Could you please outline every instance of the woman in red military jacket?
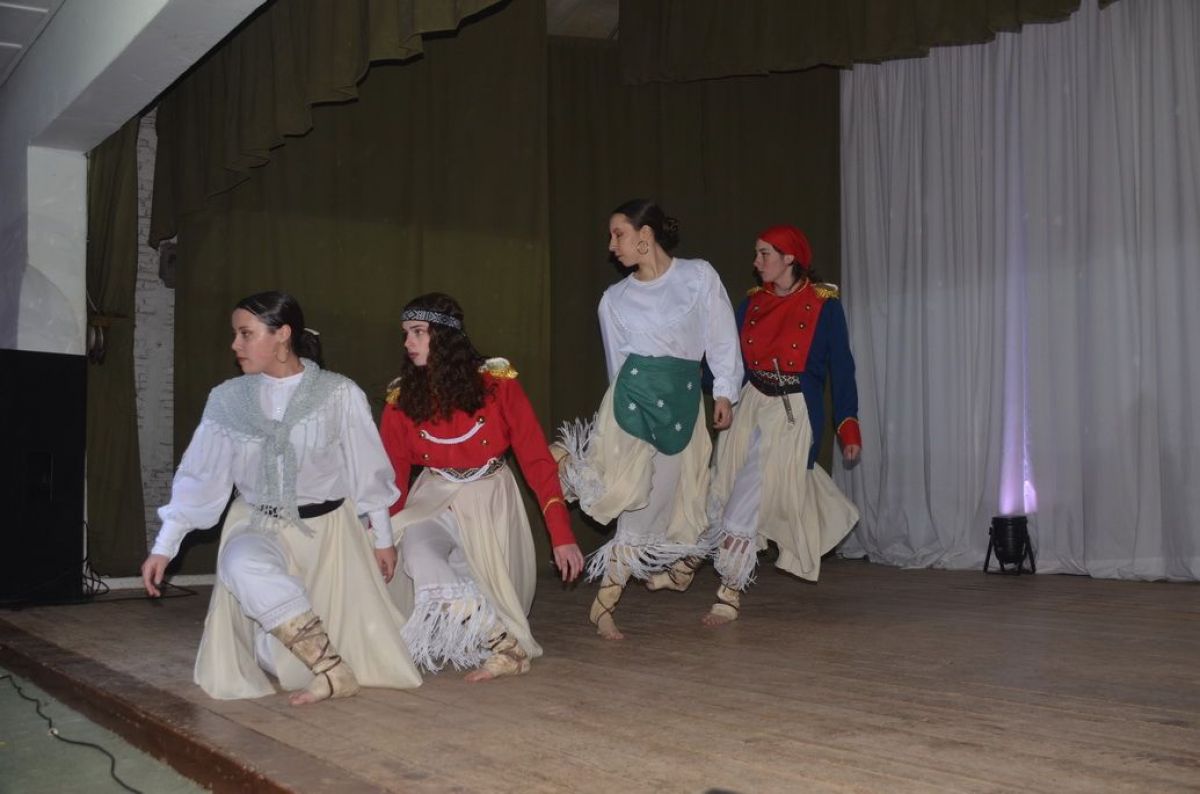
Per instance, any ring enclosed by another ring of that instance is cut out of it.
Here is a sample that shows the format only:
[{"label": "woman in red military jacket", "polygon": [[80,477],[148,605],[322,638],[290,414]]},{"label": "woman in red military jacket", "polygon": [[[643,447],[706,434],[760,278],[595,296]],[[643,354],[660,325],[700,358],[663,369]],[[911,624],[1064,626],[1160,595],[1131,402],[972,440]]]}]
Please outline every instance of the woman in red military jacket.
[{"label": "woman in red military jacket", "polygon": [[[380,431],[403,495],[392,508],[392,524],[403,568],[391,584],[392,595],[409,618],[403,633],[416,663],[433,672],[448,663],[459,669],[474,668],[466,680],[475,681],[527,672],[530,659],[542,653],[533,639],[526,617],[534,593],[536,569],[530,527],[514,477],[505,460],[510,448],[538,501],[551,537],[555,562],[565,582],[576,579],[584,562],[572,533],[557,470],[536,417],[511,365],[504,359],[483,359],[465,333],[462,309],[452,297],[433,292],[410,301],[401,316],[407,354],[400,376],[391,385]],[[413,466],[425,467],[409,491],[408,484]]]},{"label": "woman in red military jacket", "polygon": [[741,345],[747,378],[731,428],[719,439],[710,495],[708,539],[714,549],[714,564],[722,580],[715,603],[702,621],[711,627],[737,619],[741,594],[754,579],[758,553],[770,540],[778,546],[777,567],[805,580],[818,580],[821,556],[839,543],[858,521],[858,513],[816,461],[825,424],[823,396],[827,380],[832,386],[833,423],[847,465],[858,459],[862,445],[857,416],[857,390],[845,316],[835,286],[816,282],[811,269],[811,246],[802,231],[788,224],[764,229],[755,245],[755,267],[764,285],[752,291],[737,313]]}]

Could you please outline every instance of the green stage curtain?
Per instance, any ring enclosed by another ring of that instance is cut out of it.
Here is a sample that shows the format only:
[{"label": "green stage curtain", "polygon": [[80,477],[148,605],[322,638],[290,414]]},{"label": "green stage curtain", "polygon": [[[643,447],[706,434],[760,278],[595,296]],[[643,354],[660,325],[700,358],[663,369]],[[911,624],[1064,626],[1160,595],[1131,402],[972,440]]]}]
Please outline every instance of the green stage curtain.
[{"label": "green stage curtain", "polygon": [[[620,0],[620,43],[624,81],[633,84],[655,81],[682,81],[802,70],[819,65],[845,67],[858,63],[925,56],[932,46],[979,43],[992,40],[997,32],[1017,30],[1026,23],[1061,21],[1078,9],[1081,0],[746,0]],[[1103,8],[1116,0],[1098,0]]]},{"label": "green stage curtain", "polygon": [[424,53],[423,35],[456,30],[466,18],[498,4],[502,0],[290,0],[270,3],[165,94],[157,110],[158,144],[150,243],[154,245],[177,234],[180,216],[199,209],[208,198],[232,188],[250,177],[252,169],[270,161],[287,136],[302,136],[313,127],[313,105],[349,101],[358,97],[358,86],[372,62],[409,60]]},{"label": "green stage curtain", "polygon": [[551,209],[553,422],[593,413],[608,382],[596,312],[602,291],[622,276],[607,256],[609,212],[622,202],[633,197],[653,198],[680,221],[681,239],[677,255],[708,259],[720,273],[735,307],[754,284],[753,246],[759,231],[775,223],[794,223],[806,231],[813,245],[815,266],[825,280],[837,281],[840,273],[839,127],[839,75],[835,69],[814,69],[799,73],[678,84],[622,85],[620,48],[613,43],[552,37],[550,47],[550,203]]},{"label": "green stage curtain", "polygon": [[89,327],[103,333],[107,348],[102,362],[91,361],[87,375],[87,549],[92,569],[107,576],[135,575],[147,551],[138,433],[133,351],[135,302],[138,262],[137,221],[137,142],[139,118],[133,118],[89,154],[87,195],[88,231],[86,254],[86,285],[89,302]]},{"label": "green stage curtain", "polygon": [[[451,293],[465,306],[468,332],[485,354],[510,357],[540,416],[548,415],[550,389],[548,224],[546,158],[546,69],[545,6],[541,0],[516,0],[451,36],[426,41],[425,57],[411,64],[374,66],[358,88],[358,102],[313,108],[312,131],[272,153],[272,164],[235,189],[213,197],[198,210],[180,216],[176,310],[176,454],[181,455],[198,421],[209,389],[237,373],[229,347],[231,308],[241,296],[277,287],[295,294],[305,309],[307,324],[320,332],[328,367],[352,378],[364,388],[377,410],[404,354],[398,316],[406,300],[433,289]],[[214,538],[196,532],[182,570],[212,570]],[[546,543],[535,514],[536,538]]]}]

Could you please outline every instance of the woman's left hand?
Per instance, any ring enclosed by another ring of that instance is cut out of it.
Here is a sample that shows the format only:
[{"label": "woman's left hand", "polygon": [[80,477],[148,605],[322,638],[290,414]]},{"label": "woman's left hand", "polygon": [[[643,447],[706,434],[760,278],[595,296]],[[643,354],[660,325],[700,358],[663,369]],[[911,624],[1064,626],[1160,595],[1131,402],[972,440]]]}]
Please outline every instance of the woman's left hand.
[{"label": "woman's left hand", "polygon": [[375,548],[374,553],[377,564],[386,584],[391,582],[397,566],[398,558],[398,554],[395,546],[388,546],[384,548]]},{"label": "woman's left hand", "polygon": [[843,452],[844,461],[848,464],[851,464],[857,461],[860,455],[861,449],[859,445],[852,444],[844,447]]},{"label": "woman's left hand", "polygon": [[728,428],[732,421],[732,405],[729,399],[724,397],[717,397],[714,402],[713,423],[714,429],[721,430]]},{"label": "woman's left hand", "polygon": [[570,582],[576,580],[582,572],[584,564],[584,558],[577,544],[566,544],[553,548],[554,562],[559,571],[564,582]]}]

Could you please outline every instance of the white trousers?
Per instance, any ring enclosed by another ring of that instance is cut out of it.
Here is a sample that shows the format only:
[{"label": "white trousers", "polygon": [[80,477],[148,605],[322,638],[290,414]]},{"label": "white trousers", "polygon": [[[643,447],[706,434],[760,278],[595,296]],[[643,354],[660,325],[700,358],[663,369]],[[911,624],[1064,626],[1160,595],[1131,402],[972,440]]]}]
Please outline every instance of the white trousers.
[{"label": "white trousers", "polygon": [[637,546],[661,543],[666,540],[666,528],[671,520],[682,470],[683,454],[668,455],[655,451],[651,459],[651,482],[647,504],[639,509],[624,511],[618,516],[615,540],[617,544]]},{"label": "white trousers", "polygon": [[504,628],[494,609],[473,577],[462,540],[462,529],[453,510],[447,508],[432,516],[408,525],[401,536],[400,549],[405,572],[413,581],[415,592],[413,610],[402,634],[416,663],[434,673],[448,664],[458,669],[477,667],[487,659],[487,643]]},{"label": "white trousers", "polygon": [[472,581],[470,570],[462,544],[461,528],[452,510],[447,509],[430,518],[406,527],[402,536],[400,546],[405,571],[412,580],[416,589],[439,585],[465,584]]},{"label": "white trousers", "polygon": [[736,474],[732,488],[722,516],[721,525],[727,533],[743,538],[756,538],[762,498],[761,445],[761,431],[756,428],[752,434],[743,466]]},{"label": "white trousers", "polygon": [[288,572],[287,562],[278,538],[264,533],[247,532],[230,539],[221,550],[217,567],[220,580],[237,601],[245,615],[258,623],[254,632],[254,652],[259,666],[273,675],[277,674],[274,661],[278,641],[269,632],[291,619],[311,610],[311,604],[302,582]]},{"label": "white trousers", "polygon": [[258,623],[264,631],[270,632],[288,620],[304,613],[312,608],[301,580],[289,573],[286,557],[278,539],[266,533],[245,532],[229,540],[222,549],[217,564],[218,574],[223,584],[237,600],[244,614]]},{"label": "white trousers", "polygon": [[736,590],[744,590],[753,579],[759,545],[758,525],[762,501],[761,432],[757,427],[752,433],[743,465],[737,472],[718,526],[722,529],[715,539],[714,565],[724,585]]}]

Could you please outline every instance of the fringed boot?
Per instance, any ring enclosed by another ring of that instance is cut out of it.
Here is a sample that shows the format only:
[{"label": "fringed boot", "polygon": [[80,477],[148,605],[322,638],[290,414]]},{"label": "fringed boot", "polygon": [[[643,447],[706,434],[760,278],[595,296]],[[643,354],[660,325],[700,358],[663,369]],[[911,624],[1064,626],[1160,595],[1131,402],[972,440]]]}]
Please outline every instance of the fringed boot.
[{"label": "fringed boot", "polygon": [[692,556],[679,559],[668,568],[653,575],[646,580],[646,589],[653,591],[664,590],[685,591],[689,588],[699,567],[703,564],[704,558],[699,556]]},{"label": "fringed boot", "polygon": [[701,622],[708,626],[716,626],[731,622],[738,618],[740,606],[740,591],[731,588],[722,583],[717,590],[716,602],[711,607],[709,613],[705,615]]},{"label": "fringed boot", "polygon": [[466,676],[466,680],[472,682],[507,676],[525,674],[530,668],[530,660],[515,638],[504,629],[503,625],[498,623],[494,632],[486,643],[488,656],[481,667]]},{"label": "fringed boot", "polygon": [[306,612],[287,621],[270,631],[287,649],[303,662],[314,675],[313,681],[302,691],[291,695],[289,699],[293,705],[301,705],[326,699],[348,697],[357,693],[360,687],[356,677],[350,667],[336,651],[320,618],[311,611]]}]

